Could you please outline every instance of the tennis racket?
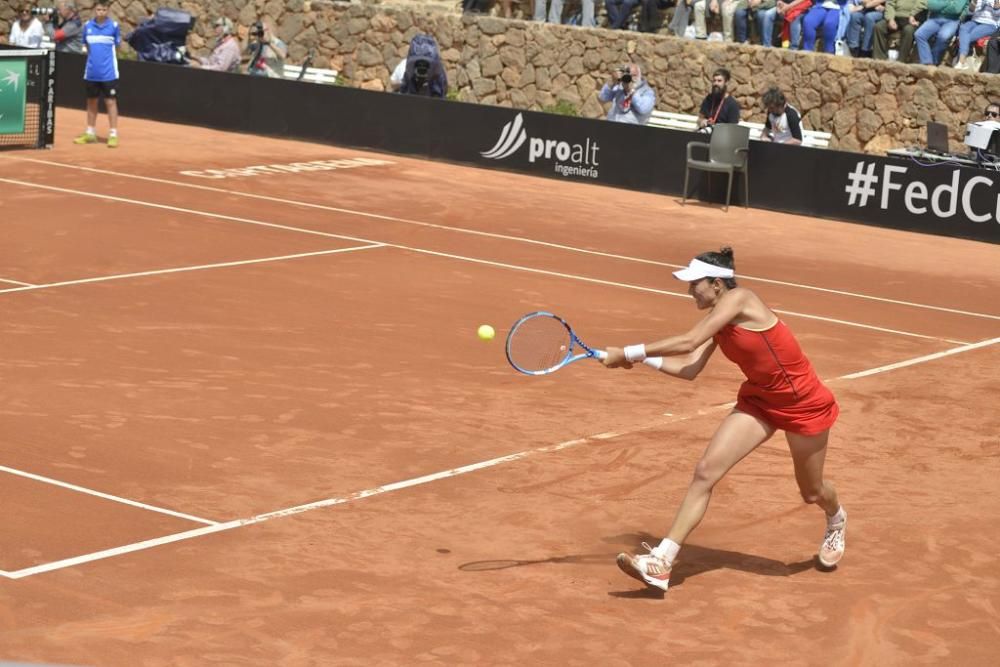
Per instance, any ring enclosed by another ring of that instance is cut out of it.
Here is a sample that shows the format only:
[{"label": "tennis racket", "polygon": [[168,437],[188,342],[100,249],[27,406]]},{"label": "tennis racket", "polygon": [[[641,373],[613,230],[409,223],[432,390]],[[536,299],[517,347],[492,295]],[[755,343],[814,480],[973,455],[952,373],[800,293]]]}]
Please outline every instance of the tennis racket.
[{"label": "tennis racket", "polygon": [[601,360],[607,356],[605,351],[589,347],[581,341],[566,321],[550,312],[538,311],[523,316],[513,325],[506,339],[506,355],[509,362],[515,370],[528,375],[542,375],[554,372],[573,362],[590,358]]}]

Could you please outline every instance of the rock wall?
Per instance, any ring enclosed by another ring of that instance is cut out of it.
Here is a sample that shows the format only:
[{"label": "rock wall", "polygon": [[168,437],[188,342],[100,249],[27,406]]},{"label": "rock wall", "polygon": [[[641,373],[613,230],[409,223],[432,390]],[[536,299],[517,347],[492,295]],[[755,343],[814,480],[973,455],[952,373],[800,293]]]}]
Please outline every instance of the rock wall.
[{"label": "rock wall", "polygon": [[[584,116],[599,118],[605,114],[596,94],[614,66],[633,60],[641,64],[646,77],[657,91],[658,109],[695,114],[715,68],[726,67],[733,73],[734,93],[743,107],[745,120],[763,121],[759,95],[769,86],[778,84],[803,115],[808,128],[832,132],[832,147],[870,152],[923,143],[926,121],[935,120],[951,127],[953,148],[959,149],[967,121],[978,120],[988,99],[1000,99],[1000,76],[956,71],[945,67],[928,67],[723,43],[679,39],[673,36],[546,25],[486,16],[462,15],[439,2],[306,0],[206,0],[202,2],[180,2],[179,6],[199,18],[188,42],[193,52],[207,52],[213,39],[211,21],[222,14],[238,22],[241,37],[259,16],[270,16],[280,37],[289,44],[289,61],[298,62],[314,49],[314,65],[339,70],[346,84],[373,90],[385,90],[391,70],[405,54],[410,37],[419,32],[431,33],[439,42],[454,97],[466,101],[535,110],[546,109],[561,101]],[[153,0],[112,0],[111,11],[127,32],[159,5]],[[0,30],[7,34],[14,8],[0,8]],[[85,18],[93,0],[78,0]]]}]

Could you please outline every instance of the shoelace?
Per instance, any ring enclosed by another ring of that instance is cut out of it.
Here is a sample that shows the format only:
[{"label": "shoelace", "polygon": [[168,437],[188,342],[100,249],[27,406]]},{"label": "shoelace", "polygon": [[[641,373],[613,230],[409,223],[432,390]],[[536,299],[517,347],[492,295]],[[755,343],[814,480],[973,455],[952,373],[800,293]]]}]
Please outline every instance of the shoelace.
[{"label": "shoelace", "polygon": [[823,544],[824,549],[836,551],[842,548],[844,539],[844,528],[842,525],[835,528],[828,528]]}]

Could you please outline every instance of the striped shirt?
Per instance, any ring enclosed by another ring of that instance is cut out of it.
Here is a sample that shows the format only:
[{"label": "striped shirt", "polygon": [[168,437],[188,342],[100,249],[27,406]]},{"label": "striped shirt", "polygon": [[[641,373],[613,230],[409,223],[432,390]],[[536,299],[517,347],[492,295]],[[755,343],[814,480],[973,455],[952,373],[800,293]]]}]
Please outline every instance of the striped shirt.
[{"label": "striped shirt", "polygon": [[118,80],[119,76],[116,48],[122,42],[118,23],[106,17],[102,24],[97,23],[95,19],[91,19],[85,24],[83,32],[83,39],[88,52],[84,76],[84,80],[97,82]]}]

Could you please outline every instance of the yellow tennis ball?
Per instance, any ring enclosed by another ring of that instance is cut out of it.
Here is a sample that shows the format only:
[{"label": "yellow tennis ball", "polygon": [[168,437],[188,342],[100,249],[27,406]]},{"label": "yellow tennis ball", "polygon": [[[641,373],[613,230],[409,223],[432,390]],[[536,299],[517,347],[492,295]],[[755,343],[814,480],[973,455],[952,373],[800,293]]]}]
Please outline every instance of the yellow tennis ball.
[{"label": "yellow tennis ball", "polygon": [[484,324],[478,327],[477,334],[481,340],[488,341],[493,339],[495,335],[495,332],[492,326]]}]

